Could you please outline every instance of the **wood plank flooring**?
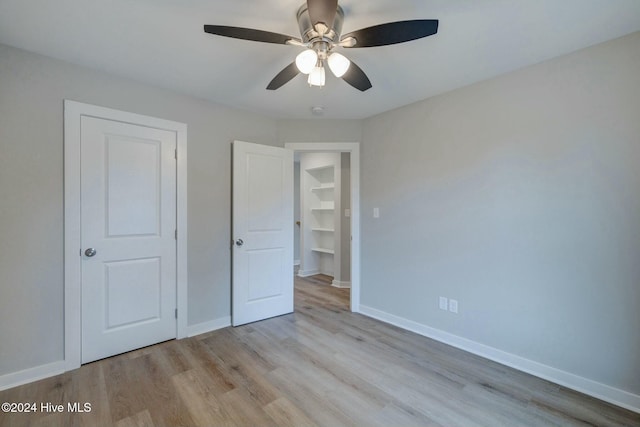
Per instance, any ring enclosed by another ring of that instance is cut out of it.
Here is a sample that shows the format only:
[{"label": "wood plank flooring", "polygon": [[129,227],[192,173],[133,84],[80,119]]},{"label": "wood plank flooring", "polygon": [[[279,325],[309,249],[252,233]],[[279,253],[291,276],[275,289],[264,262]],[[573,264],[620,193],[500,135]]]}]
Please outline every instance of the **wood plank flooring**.
[{"label": "wood plank flooring", "polygon": [[[640,415],[614,406],[434,341],[348,311],[348,290],[329,287],[325,276],[306,279],[296,278],[295,313],[236,328],[227,328],[188,339],[167,342],[85,365],[77,370],[44,380],[0,392],[0,402],[37,402],[39,412],[28,414],[0,414],[1,426],[203,426],[600,426],[640,426]],[[91,403],[91,412],[69,413],[67,405],[74,402]],[[47,402],[65,405],[64,413],[48,413],[40,411],[40,405]]]}]

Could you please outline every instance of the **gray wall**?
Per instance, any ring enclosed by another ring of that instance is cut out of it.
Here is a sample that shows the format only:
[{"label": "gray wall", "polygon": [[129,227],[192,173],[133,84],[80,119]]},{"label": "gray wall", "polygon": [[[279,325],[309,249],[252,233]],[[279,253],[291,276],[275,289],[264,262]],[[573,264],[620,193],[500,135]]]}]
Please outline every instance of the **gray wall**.
[{"label": "gray wall", "polygon": [[289,142],[293,143],[298,142],[362,142],[362,120],[333,120],[311,119],[308,120],[277,120],[277,128],[278,140],[283,144]]},{"label": "gray wall", "polygon": [[[639,395],[640,385],[640,32],[629,36],[373,117],[364,122],[362,158],[362,304]],[[459,315],[438,309],[439,295],[459,300]],[[372,219],[371,209],[380,206],[380,219]]]},{"label": "gray wall", "polygon": [[230,142],[237,139],[267,144],[277,144],[276,121],[259,116],[215,105],[210,103],[0,45],[0,326],[0,375],[60,360],[63,353],[63,98],[188,123],[188,225],[189,325],[230,315]]}]

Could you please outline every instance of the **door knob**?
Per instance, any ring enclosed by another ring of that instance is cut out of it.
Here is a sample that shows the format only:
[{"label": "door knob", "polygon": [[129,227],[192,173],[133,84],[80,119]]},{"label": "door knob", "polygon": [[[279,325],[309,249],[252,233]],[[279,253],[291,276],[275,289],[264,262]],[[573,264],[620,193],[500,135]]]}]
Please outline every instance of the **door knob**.
[{"label": "door knob", "polygon": [[92,248],[87,248],[84,253],[87,257],[91,257],[95,256],[97,252],[96,249]]},{"label": "door knob", "polygon": [[235,242],[238,247],[242,246],[244,243],[242,239],[237,239],[236,242]]}]

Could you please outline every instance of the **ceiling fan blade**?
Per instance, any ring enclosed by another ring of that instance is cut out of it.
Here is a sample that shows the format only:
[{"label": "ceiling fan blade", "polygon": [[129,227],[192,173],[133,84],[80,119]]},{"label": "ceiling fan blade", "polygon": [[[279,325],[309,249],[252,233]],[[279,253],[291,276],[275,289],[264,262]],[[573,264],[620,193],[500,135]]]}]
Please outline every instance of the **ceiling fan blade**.
[{"label": "ceiling fan blade", "polygon": [[204,25],[204,31],[207,33],[233,38],[261,42],[279,44],[287,44],[288,40],[301,41],[300,39],[283,34],[247,28],[229,26],[213,25]]},{"label": "ceiling fan blade", "polygon": [[346,73],[342,77],[342,79],[352,86],[359,90],[363,92],[371,88],[372,85],[369,79],[361,68],[351,61],[350,65]]},{"label": "ceiling fan blade", "polygon": [[269,84],[266,89],[269,90],[275,90],[279,88],[297,76],[300,73],[294,61],[277,74]]},{"label": "ceiling fan blade", "polygon": [[382,24],[365,28],[341,36],[343,40],[352,37],[357,40],[353,48],[372,47],[390,45],[414,40],[436,34],[438,30],[438,20],[407,20]]},{"label": "ceiling fan blade", "polygon": [[329,29],[333,28],[334,20],[337,12],[338,0],[307,0],[307,5],[309,16],[313,25],[314,25],[320,22],[324,23]]}]

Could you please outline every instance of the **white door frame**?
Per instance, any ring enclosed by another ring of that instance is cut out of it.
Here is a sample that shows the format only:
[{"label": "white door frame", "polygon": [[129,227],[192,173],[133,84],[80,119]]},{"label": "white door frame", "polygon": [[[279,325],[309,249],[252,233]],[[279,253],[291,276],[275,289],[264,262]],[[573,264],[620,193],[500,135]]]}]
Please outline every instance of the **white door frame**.
[{"label": "white door frame", "polygon": [[66,372],[81,366],[81,206],[81,163],[80,159],[81,135],[81,116],[88,116],[166,130],[176,132],[177,154],[177,186],[176,190],[177,226],[177,301],[178,314],[177,319],[177,339],[187,337],[187,157],[187,124],[112,109],[64,99],[64,347],[64,364]]},{"label": "white door frame", "polygon": [[285,143],[284,147],[298,152],[349,152],[351,156],[350,172],[351,170],[351,233],[352,237],[351,254],[351,294],[350,296],[351,312],[360,312],[360,279],[361,275],[360,266],[360,164],[359,143],[328,143],[316,142],[314,143]]}]

